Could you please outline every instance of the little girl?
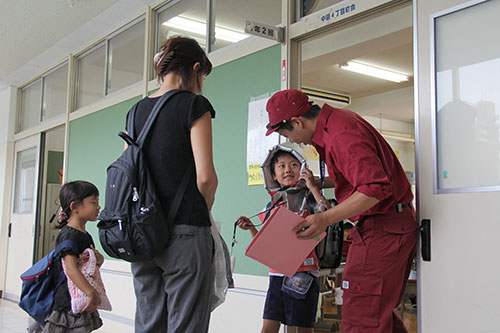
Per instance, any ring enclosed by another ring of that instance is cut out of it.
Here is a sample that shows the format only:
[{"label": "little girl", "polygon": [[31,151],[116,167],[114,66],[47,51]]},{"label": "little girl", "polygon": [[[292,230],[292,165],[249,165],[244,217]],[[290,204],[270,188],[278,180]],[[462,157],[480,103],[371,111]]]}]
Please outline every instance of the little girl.
[{"label": "little girl", "polygon": [[63,258],[67,276],[73,281],[76,286],[86,294],[88,301],[81,313],[76,314],[71,311],[71,301],[66,281],[56,289],[51,313],[47,318],[42,332],[58,333],[67,332],[90,332],[102,326],[102,321],[97,310],[100,300],[97,291],[90,285],[77,267],[77,260],[80,254],[88,248],[94,249],[98,266],[102,265],[104,258],[94,247],[94,243],[92,238],[85,228],[87,221],[96,221],[99,213],[100,207],[98,202],[99,198],[99,192],[95,185],[85,181],[75,181],[64,184],[61,188],[59,197],[61,209],[58,228],[61,229],[56,240],[56,246],[63,241],[69,239],[77,245],[78,253],[71,249],[63,249],[55,260],[53,269],[56,269],[54,276],[58,276],[62,269],[61,258]]}]

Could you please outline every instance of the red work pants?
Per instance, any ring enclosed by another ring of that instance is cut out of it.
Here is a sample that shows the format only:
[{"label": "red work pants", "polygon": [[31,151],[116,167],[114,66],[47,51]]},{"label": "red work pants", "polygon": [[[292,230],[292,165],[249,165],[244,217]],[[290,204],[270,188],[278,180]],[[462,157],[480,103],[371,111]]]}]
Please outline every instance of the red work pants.
[{"label": "red work pants", "polygon": [[400,318],[394,311],[401,301],[407,281],[415,251],[416,240],[418,225],[415,220],[415,212],[413,208],[409,207],[400,212],[392,209],[385,214],[365,217],[351,231],[352,243],[350,247],[342,282],[343,296],[342,323],[342,332],[347,333],[374,333],[407,332]]}]

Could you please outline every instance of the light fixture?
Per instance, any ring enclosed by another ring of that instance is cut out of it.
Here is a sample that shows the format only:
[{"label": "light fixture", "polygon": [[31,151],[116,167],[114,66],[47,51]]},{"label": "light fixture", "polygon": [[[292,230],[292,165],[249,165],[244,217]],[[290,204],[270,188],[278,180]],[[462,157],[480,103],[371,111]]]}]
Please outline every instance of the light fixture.
[{"label": "light fixture", "polygon": [[415,143],[415,139],[411,134],[400,132],[384,130],[378,130],[378,131],[384,138],[413,143]]},{"label": "light fixture", "polygon": [[328,103],[332,102],[343,105],[349,105],[351,101],[351,96],[335,92],[323,90],[306,86],[302,86],[300,90],[314,100],[317,100],[324,103]]},{"label": "light fixture", "polygon": [[[203,23],[181,17],[177,16],[163,23],[163,25],[173,28],[182,30],[202,35],[206,35],[206,27],[205,23]],[[215,27],[215,35],[218,39],[234,43],[250,37],[245,34],[222,28]]]},{"label": "light fixture", "polygon": [[399,73],[380,68],[365,64],[353,61],[349,61],[346,65],[339,65],[340,68],[354,72],[395,82],[399,83],[404,81],[408,81],[409,77],[406,75]]}]

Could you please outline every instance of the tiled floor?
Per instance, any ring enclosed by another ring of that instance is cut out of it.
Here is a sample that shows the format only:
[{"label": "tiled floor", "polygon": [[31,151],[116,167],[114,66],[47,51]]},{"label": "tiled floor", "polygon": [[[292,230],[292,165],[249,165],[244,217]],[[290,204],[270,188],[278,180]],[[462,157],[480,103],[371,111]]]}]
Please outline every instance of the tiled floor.
[{"label": "tiled floor", "polygon": [[[0,333],[23,333],[27,332],[27,328],[32,320],[22,309],[20,309],[16,303],[4,299],[0,299]],[[106,333],[118,333],[116,332],[124,333],[133,332],[133,327],[121,324],[106,318],[102,318],[104,323],[103,327],[95,332]]]}]

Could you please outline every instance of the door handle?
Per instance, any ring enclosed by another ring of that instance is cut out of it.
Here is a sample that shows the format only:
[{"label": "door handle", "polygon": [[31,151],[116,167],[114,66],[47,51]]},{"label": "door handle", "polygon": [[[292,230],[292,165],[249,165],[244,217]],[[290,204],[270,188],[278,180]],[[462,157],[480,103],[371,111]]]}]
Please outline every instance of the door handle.
[{"label": "door handle", "polygon": [[422,259],[425,261],[431,261],[431,228],[430,223],[431,225],[431,220],[429,219],[423,219],[421,222],[420,230],[421,240],[421,249]]},{"label": "door handle", "polygon": [[8,238],[12,238],[11,237],[12,223],[9,223],[8,228]]}]

